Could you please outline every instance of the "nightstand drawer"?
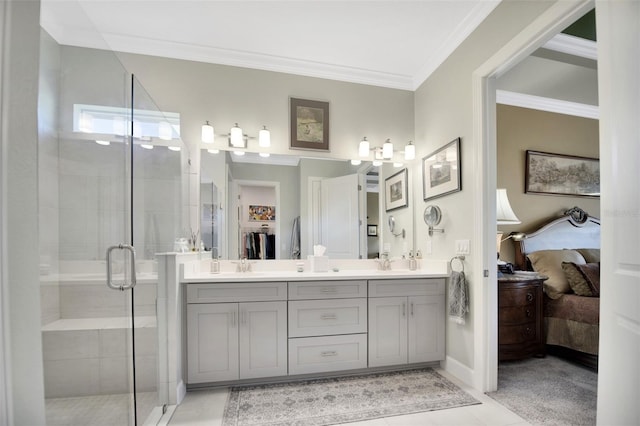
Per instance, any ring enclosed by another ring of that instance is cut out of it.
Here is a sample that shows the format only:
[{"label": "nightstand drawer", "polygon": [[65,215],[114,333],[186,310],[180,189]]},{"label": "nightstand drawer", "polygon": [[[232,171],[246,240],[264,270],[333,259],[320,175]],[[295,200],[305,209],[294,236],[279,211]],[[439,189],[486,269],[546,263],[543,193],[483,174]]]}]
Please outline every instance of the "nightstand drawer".
[{"label": "nightstand drawer", "polygon": [[503,325],[521,324],[522,323],[534,321],[536,318],[536,307],[532,305],[531,306],[505,307],[499,309],[499,323]]},{"label": "nightstand drawer", "polygon": [[499,297],[499,307],[521,306],[532,305],[536,305],[537,292],[535,287],[530,287],[526,288],[508,289],[501,290]]},{"label": "nightstand drawer", "polygon": [[499,328],[499,332],[498,341],[500,345],[520,344],[530,342],[536,342],[539,338],[537,331],[537,327],[535,322],[532,322],[513,326],[503,326]]}]

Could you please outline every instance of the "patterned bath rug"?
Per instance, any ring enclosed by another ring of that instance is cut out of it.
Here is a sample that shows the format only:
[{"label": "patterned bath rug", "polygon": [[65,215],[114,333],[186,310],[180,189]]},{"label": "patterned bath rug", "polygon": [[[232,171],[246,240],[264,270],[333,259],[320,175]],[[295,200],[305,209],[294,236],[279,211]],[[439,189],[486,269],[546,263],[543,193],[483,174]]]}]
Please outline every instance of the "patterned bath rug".
[{"label": "patterned bath rug", "polygon": [[335,378],[319,379],[277,384],[233,387],[230,391],[223,418],[222,426],[248,426],[331,425],[429,411],[479,404],[478,401],[429,367],[421,369]]}]

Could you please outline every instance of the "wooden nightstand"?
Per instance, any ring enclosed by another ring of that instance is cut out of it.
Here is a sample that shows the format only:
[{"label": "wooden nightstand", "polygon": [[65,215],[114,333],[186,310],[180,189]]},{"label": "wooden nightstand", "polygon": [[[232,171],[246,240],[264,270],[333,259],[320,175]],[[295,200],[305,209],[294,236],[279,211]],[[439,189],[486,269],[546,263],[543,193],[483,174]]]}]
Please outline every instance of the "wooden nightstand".
[{"label": "wooden nightstand", "polygon": [[498,278],[498,356],[500,361],[520,359],[532,356],[545,356],[545,348],[543,330],[543,283],[548,277],[532,273],[519,273],[512,274],[504,274]]}]

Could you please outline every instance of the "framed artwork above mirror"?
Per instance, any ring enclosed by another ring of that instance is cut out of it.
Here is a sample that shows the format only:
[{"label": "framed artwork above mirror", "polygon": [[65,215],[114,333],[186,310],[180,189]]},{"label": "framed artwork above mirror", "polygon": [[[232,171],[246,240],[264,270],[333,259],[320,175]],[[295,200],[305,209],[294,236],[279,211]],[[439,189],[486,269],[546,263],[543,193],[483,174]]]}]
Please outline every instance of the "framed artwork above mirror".
[{"label": "framed artwork above mirror", "polygon": [[290,98],[290,127],[291,125],[290,144],[290,148],[329,151],[329,102]]}]

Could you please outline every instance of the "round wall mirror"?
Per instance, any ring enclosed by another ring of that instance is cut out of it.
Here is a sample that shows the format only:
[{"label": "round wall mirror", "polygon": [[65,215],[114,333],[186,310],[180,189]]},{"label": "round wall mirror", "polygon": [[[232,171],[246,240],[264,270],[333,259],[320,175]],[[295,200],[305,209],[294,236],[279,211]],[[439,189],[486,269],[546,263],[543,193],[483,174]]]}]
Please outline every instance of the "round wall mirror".
[{"label": "round wall mirror", "polygon": [[440,223],[442,215],[439,207],[434,205],[428,205],[424,211],[424,220],[426,224],[430,227],[436,226]]},{"label": "round wall mirror", "polygon": [[388,224],[390,232],[393,233],[394,233],[396,224],[394,216],[389,216],[388,220]]}]

